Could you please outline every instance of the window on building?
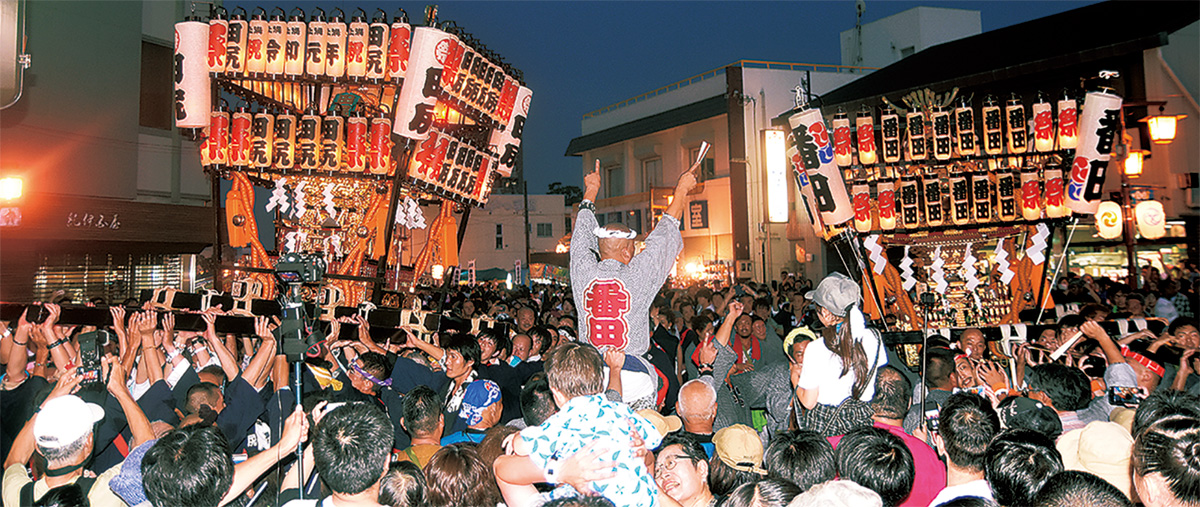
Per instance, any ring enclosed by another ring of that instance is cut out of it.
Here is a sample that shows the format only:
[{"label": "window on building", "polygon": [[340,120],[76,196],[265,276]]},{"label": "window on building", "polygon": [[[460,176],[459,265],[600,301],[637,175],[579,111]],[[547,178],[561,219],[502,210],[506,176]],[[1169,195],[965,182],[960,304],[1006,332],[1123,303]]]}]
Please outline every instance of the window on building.
[{"label": "window on building", "polygon": [[548,238],[553,236],[552,228],[552,223],[537,223],[537,237],[542,238]]},{"label": "window on building", "polygon": [[174,56],[173,48],[147,41],[142,41],[141,50],[141,65],[139,122],[141,126],[167,130],[173,127],[173,114],[174,101],[172,96],[174,89],[172,64]]},{"label": "window on building", "polygon": [[605,167],[605,181],[607,182],[606,197],[617,197],[625,194],[625,176],[623,166],[619,165]]},{"label": "window on building", "polygon": [[628,218],[627,225],[636,232],[640,234],[644,232],[642,228],[642,221],[643,213],[641,209],[628,211]]},{"label": "window on building", "polygon": [[566,216],[564,220],[564,228],[565,234],[570,234],[573,232],[573,228],[572,217]]},{"label": "window on building", "polygon": [[504,250],[503,232],[503,228],[502,224],[496,224],[496,228],[495,249],[500,250]]},{"label": "window on building", "polygon": [[607,218],[606,223],[625,223],[622,216],[623,212],[611,212],[607,214]]},{"label": "window on building", "polygon": [[599,213],[595,215],[598,225],[602,227],[606,225],[607,221],[607,217],[604,213]]},{"label": "window on building", "polygon": [[642,163],[642,169],[645,186],[641,191],[646,191],[653,187],[659,186],[663,186],[662,177],[662,158],[645,159]]},{"label": "window on building", "polygon": [[[705,158],[702,162],[698,170],[697,181],[706,181],[715,178],[715,164],[713,156],[713,150],[710,148]],[[690,149],[688,158],[686,162],[689,167],[692,162],[694,162],[699,155],[699,146]]]},{"label": "window on building", "polygon": [[900,59],[906,58],[914,54],[915,52],[914,46],[910,46],[900,49]]}]

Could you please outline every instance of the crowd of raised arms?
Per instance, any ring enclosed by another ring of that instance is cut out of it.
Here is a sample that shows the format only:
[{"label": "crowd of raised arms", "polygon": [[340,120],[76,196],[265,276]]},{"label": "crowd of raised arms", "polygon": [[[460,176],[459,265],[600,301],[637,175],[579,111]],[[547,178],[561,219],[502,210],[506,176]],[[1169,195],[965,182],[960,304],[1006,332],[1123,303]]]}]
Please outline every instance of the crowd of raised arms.
[{"label": "crowd of raised arms", "polygon": [[[1081,303],[1079,314],[1063,316],[1046,332],[1010,349],[1011,359],[977,329],[956,330],[949,341],[931,337],[913,369],[861,319],[858,284],[836,273],[814,284],[786,274],[768,284],[661,287],[649,308],[649,348],[634,361],[629,351],[576,340],[590,315],[568,288],[542,285],[508,291],[482,286],[414,295],[427,308],[444,308],[440,330],[427,340],[404,328],[385,340],[374,340],[365,318],[329,322],[331,338],[297,370],[277,353],[276,321],[258,317],[254,335],[222,335],[213,329],[219,309],[204,313],[205,332],[175,331],[173,314],[113,304],[112,343],[101,344],[102,372],[98,379],[83,379],[78,336],[93,329],[59,324],[60,306],[47,302],[44,322],[5,321],[0,356],[6,370],[0,397],[4,506],[418,505],[468,507],[563,505],[804,506],[1041,506],[1200,505],[1200,334],[1194,314],[1197,274],[1189,269],[1164,278],[1147,269],[1143,293],[1115,283],[1072,277],[1060,286],[1059,300]],[[1133,326],[1125,337],[1110,334],[1100,322],[1112,317],[1160,318],[1168,322],[1160,335]],[[480,316],[504,323],[470,333]],[[338,339],[341,326],[357,325],[356,339]],[[1048,353],[1078,335],[1066,352],[1054,360]],[[1113,387],[1127,387],[1128,399],[1115,399]],[[295,406],[295,385],[302,385],[302,406]]]}]

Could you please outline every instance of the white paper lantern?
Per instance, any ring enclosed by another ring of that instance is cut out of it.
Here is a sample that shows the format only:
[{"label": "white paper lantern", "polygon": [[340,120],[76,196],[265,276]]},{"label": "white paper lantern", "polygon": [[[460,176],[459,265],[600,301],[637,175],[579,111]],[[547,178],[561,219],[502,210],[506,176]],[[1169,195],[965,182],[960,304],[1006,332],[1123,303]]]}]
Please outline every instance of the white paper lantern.
[{"label": "white paper lantern", "polygon": [[1109,239],[1114,239],[1122,236],[1123,215],[1121,206],[1115,202],[1109,201],[1104,201],[1099,204],[1095,217],[1096,226],[1099,234],[1102,238]]},{"label": "white paper lantern", "polygon": [[1135,209],[1135,215],[1137,222],[1138,231],[1144,239],[1157,239],[1165,236],[1165,214],[1161,202],[1155,201],[1143,201],[1138,203]]}]

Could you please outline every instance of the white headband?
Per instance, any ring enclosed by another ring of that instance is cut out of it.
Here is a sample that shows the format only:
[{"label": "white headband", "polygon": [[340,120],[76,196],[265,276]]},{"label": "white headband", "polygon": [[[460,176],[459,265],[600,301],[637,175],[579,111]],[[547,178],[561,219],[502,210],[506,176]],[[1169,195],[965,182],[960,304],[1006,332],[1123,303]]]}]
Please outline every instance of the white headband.
[{"label": "white headband", "polygon": [[603,227],[596,227],[593,231],[593,233],[596,237],[604,239],[608,238],[635,239],[638,233],[632,229],[627,232],[607,229]]}]

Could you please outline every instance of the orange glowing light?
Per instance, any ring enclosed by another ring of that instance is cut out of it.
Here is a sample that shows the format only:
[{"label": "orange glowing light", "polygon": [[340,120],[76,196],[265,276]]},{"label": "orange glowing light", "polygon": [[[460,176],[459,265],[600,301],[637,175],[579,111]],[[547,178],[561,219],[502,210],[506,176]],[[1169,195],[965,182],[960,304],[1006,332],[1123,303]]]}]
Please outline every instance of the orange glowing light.
[{"label": "orange glowing light", "polygon": [[23,180],[18,177],[6,177],[1,179],[0,180],[0,200],[13,200],[18,199],[22,196],[23,190]]}]

